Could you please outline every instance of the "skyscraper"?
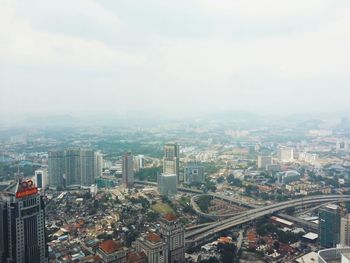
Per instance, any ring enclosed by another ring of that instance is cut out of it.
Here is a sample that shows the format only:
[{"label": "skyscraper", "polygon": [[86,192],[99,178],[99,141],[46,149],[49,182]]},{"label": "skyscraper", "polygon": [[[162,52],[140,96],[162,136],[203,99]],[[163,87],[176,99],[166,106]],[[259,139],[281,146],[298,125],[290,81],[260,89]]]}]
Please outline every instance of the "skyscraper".
[{"label": "skyscraper", "polygon": [[142,155],[137,155],[139,156],[135,156],[134,159],[134,167],[135,171],[139,171],[144,168],[144,156]]},{"label": "skyscraper", "polygon": [[1,235],[0,248],[2,256],[1,262],[16,263],[44,263],[48,262],[48,256],[45,235],[44,203],[36,187],[30,179],[26,181],[21,181],[9,187],[3,192],[1,193],[0,212]]},{"label": "skyscraper", "polygon": [[102,153],[98,152],[95,152],[95,165],[94,163],[95,169],[95,178],[101,177],[102,176],[103,168],[103,157]]},{"label": "skyscraper", "polygon": [[54,188],[61,187],[90,186],[95,183],[95,179],[98,175],[98,174],[102,175],[102,156],[99,152],[96,156],[94,151],[90,149],[69,148],[64,151],[53,151],[49,152],[49,185]]},{"label": "skyscraper", "polygon": [[184,228],[174,214],[167,214],[160,220],[160,232],[165,239],[168,247],[168,263],[180,263],[184,262],[185,249]]},{"label": "skyscraper", "polygon": [[204,168],[202,165],[195,163],[189,163],[184,169],[184,182],[189,184],[194,183],[201,183],[205,181],[204,174]]},{"label": "skyscraper", "polygon": [[76,148],[68,148],[70,149],[66,149],[65,154],[66,177],[66,186],[77,186],[81,184],[81,166],[80,149]]},{"label": "skyscraper", "polygon": [[340,239],[340,215],[339,210],[337,205],[332,205],[332,204],[323,207],[319,209],[319,227],[320,245],[323,247],[329,248],[334,247],[339,243]]},{"label": "skyscraper", "polygon": [[177,194],[177,175],[175,174],[159,174],[157,178],[158,191],[160,195],[167,196],[172,196]]},{"label": "skyscraper", "polygon": [[95,183],[95,172],[96,174],[95,167],[95,154],[93,150],[89,149],[82,149],[80,152],[81,173],[81,180],[80,184],[83,186],[90,186]]},{"label": "skyscraper", "polygon": [[277,151],[277,155],[280,162],[289,162],[293,161],[294,157],[294,152],[293,148],[280,146]]},{"label": "skyscraper", "polygon": [[56,150],[54,151],[50,151],[48,154],[48,164],[49,182],[49,186],[53,188],[61,188],[65,187],[65,178],[64,180],[66,168],[65,167],[65,152],[60,150]]},{"label": "skyscraper", "polygon": [[133,157],[131,153],[132,152],[129,152],[125,154],[122,159],[122,174],[123,182],[124,186],[129,188],[133,187],[134,181],[133,161]]},{"label": "skyscraper", "polygon": [[34,176],[34,180],[33,180],[35,185],[40,189],[45,189],[47,185],[47,181],[48,173],[47,169],[38,169],[37,171],[36,169]]},{"label": "skyscraper", "polygon": [[178,176],[178,180],[181,181],[179,177],[179,147],[177,143],[166,143],[164,147],[163,169],[163,174],[175,174]]},{"label": "skyscraper", "polygon": [[340,227],[340,244],[344,246],[350,246],[350,214],[347,214],[347,215],[341,218]]}]

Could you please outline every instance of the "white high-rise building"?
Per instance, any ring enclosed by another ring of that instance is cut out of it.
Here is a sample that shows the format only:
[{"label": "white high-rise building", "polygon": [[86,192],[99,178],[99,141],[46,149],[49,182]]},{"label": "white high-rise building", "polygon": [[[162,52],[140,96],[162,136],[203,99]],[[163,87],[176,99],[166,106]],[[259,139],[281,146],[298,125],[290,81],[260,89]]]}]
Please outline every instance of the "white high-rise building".
[{"label": "white high-rise building", "polygon": [[280,162],[289,162],[293,161],[294,157],[294,152],[293,148],[289,147],[281,147],[283,146],[279,147],[277,152],[278,158]]},{"label": "white high-rise building", "polygon": [[158,183],[158,191],[160,195],[167,196],[172,196],[177,194],[177,175],[175,174],[160,174],[157,179]]},{"label": "white high-rise building", "polygon": [[34,178],[33,178],[34,183],[38,188],[39,189],[45,189],[47,187],[48,181],[48,173],[47,169],[39,169],[35,171]]}]

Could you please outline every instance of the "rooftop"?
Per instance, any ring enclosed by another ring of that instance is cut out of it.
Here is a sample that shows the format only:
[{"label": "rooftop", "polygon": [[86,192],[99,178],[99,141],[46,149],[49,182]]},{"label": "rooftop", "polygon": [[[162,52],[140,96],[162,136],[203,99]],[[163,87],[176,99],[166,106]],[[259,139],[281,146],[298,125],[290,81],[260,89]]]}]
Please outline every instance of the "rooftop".
[{"label": "rooftop", "polygon": [[166,214],[165,214],[163,218],[168,221],[174,221],[178,218],[172,213],[168,213]]},{"label": "rooftop", "polygon": [[143,252],[132,252],[127,255],[127,261],[131,263],[143,262],[141,261],[147,257],[147,255]]},{"label": "rooftop", "polygon": [[107,240],[103,242],[99,245],[99,248],[105,252],[105,253],[110,254],[111,254],[119,250],[120,250],[121,246],[119,242],[112,240]]},{"label": "rooftop", "polygon": [[157,242],[161,241],[161,240],[160,236],[154,233],[149,233],[146,237],[147,240],[153,243],[157,243]]},{"label": "rooftop", "polygon": [[311,240],[314,240],[318,238],[318,234],[310,232],[306,234],[301,237]]}]

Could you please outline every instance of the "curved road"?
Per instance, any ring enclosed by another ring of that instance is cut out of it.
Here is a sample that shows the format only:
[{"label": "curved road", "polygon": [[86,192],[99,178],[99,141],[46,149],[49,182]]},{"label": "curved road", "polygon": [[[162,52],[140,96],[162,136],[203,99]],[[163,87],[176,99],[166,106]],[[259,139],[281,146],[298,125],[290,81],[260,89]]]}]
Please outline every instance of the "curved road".
[{"label": "curved road", "polygon": [[204,239],[221,231],[232,228],[239,225],[243,224],[256,219],[260,217],[280,211],[290,207],[308,204],[331,202],[331,201],[335,202],[350,201],[350,195],[328,195],[323,196],[314,196],[302,198],[303,199],[292,200],[259,208],[249,210],[231,218],[223,220],[218,222],[187,233],[185,234],[186,243],[190,243],[194,244]]}]

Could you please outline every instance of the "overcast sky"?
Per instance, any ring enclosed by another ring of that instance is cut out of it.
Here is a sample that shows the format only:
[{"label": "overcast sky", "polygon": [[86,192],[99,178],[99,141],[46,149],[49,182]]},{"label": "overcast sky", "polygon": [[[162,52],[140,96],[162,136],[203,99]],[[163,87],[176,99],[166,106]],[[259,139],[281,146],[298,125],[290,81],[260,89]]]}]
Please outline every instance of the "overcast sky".
[{"label": "overcast sky", "polygon": [[350,0],[178,0],[174,1],[160,0],[54,0],[0,0],[0,117],[12,114],[98,114],[102,113],[151,112],[167,114],[236,110],[263,113],[279,113],[324,112],[350,109]]}]

